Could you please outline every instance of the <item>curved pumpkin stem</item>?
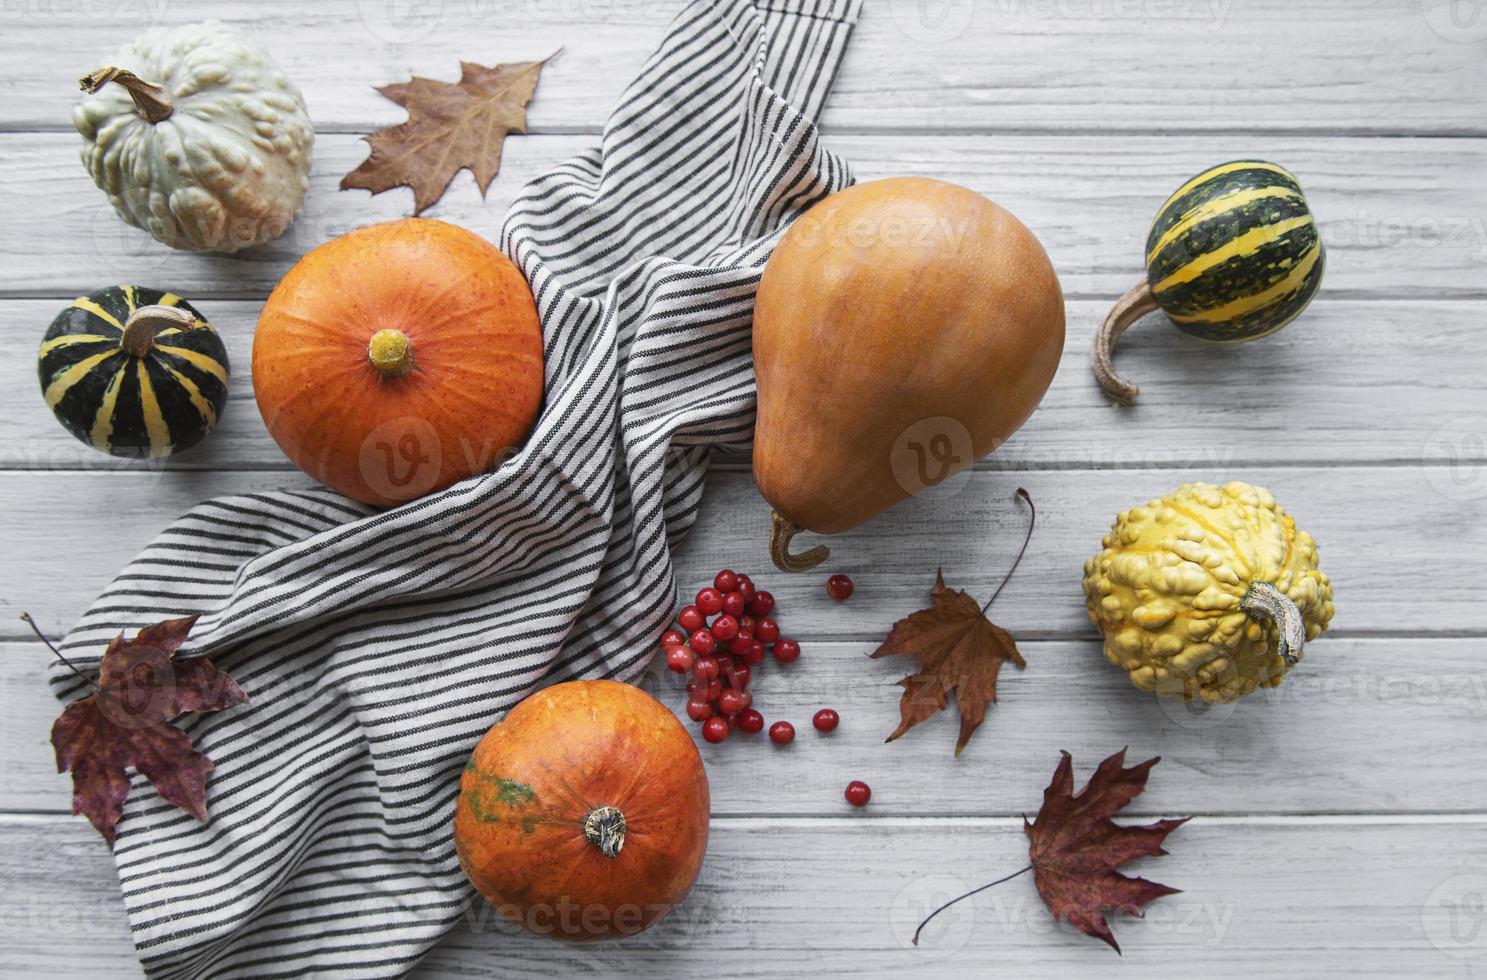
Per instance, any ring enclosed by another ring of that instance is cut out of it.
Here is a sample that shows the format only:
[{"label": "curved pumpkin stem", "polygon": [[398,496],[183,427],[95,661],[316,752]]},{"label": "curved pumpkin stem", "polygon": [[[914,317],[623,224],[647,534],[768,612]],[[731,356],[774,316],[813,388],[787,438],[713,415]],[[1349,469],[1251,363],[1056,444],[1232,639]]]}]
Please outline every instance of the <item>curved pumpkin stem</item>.
[{"label": "curved pumpkin stem", "polygon": [[128,91],[137,109],[149,123],[156,124],[167,119],[174,113],[173,102],[168,90],[162,86],[144,80],[127,70],[109,66],[90,73],[79,80],[81,89],[91,94],[95,93],[111,81],[120,85]]},{"label": "curved pumpkin stem", "polygon": [[151,351],[158,328],[178,328],[184,330],[194,329],[197,319],[188,311],[178,307],[151,305],[138,308],[126,319],[119,346],[127,353],[137,357],[144,357]]},{"label": "curved pumpkin stem", "polygon": [[1250,585],[1240,603],[1240,609],[1252,618],[1273,622],[1279,627],[1279,654],[1288,667],[1294,667],[1300,661],[1306,639],[1306,629],[1302,614],[1294,602],[1271,583],[1257,582]]},{"label": "curved pumpkin stem", "polygon": [[1114,348],[1123,332],[1138,320],[1158,307],[1148,281],[1143,278],[1142,282],[1127,292],[1117,302],[1098,331],[1093,350],[1093,369],[1096,378],[1104,392],[1117,402],[1128,405],[1133,404],[1139,388],[1116,375],[1113,366]]},{"label": "curved pumpkin stem", "polygon": [[783,517],[777,511],[772,513],[772,527],[769,545],[770,556],[776,567],[785,572],[799,572],[808,570],[822,564],[830,554],[829,549],[823,545],[818,545],[798,554],[791,554],[789,550],[791,541],[803,528]]},{"label": "curved pumpkin stem", "polygon": [[618,808],[611,806],[601,806],[591,811],[584,822],[584,833],[588,841],[598,847],[606,857],[612,859],[618,856],[623,846],[627,829],[627,823],[623,814]]}]

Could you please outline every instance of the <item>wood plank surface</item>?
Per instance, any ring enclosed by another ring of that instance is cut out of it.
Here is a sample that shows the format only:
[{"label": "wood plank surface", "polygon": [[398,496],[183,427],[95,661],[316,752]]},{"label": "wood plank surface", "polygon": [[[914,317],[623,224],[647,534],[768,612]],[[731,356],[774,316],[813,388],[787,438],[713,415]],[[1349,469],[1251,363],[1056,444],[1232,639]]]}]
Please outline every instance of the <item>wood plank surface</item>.
[{"label": "wood plank surface", "polygon": [[[1386,140],[1362,138],[1317,139],[1284,135],[1208,136],[1134,141],[1119,135],[893,136],[830,137],[827,144],[850,162],[861,181],[913,172],[973,187],[1006,207],[1040,236],[1068,296],[1111,303],[1140,278],[1146,231],[1160,203],[1188,176],[1225,159],[1254,155],[1291,167],[1303,183],[1328,245],[1328,270],[1323,295],[1336,298],[1427,299],[1487,297],[1487,184],[1476,177],[1487,170],[1487,139]],[[409,214],[412,194],[403,188],[379,195],[337,190],[340,179],[366,156],[366,145],[351,134],[324,135],[317,141],[309,194],[301,214],[281,240],[232,256],[177,253],[122,223],[77,161],[78,138],[72,134],[0,134],[0,158],[7,160],[10,218],[17,226],[48,229],[8,255],[0,295],[64,297],[117,282],[160,285],[194,298],[213,296],[263,298],[304,251],[356,227]],[[573,135],[508,139],[501,173],[483,202],[468,172],[462,172],[428,216],[442,218],[495,238],[509,203],[528,178],[595,144],[595,138]]]},{"label": "wood plank surface", "polygon": [[[1027,641],[1020,646],[1029,666],[1003,672],[999,700],[963,754],[952,758],[957,724],[953,707],[886,747],[882,741],[898,724],[899,681],[910,663],[868,660],[869,642],[806,642],[801,660],[788,668],[767,662],[750,686],[767,721],[790,720],[798,730],[795,744],[777,749],[765,737],[736,734],[721,745],[705,744],[686,715],[681,683],[657,662],[641,684],[676,711],[697,740],[708,766],[716,816],[840,814],[845,783],[861,777],[873,787],[872,813],[887,816],[1017,816],[1038,801],[1061,748],[1087,766],[1126,745],[1133,760],[1162,754],[1159,776],[1132,809],[1136,813],[1282,814],[1487,812],[1487,783],[1471,776],[1487,753],[1487,671],[1477,639],[1382,640],[1327,637],[1310,646],[1307,659],[1280,688],[1265,690],[1238,704],[1206,710],[1157,699],[1130,686],[1124,674],[1104,661],[1095,641]],[[59,708],[44,681],[49,655],[38,643],[0,643],[0,694],[8,708],[0,725],[0,811],[67,812],[71,804],[69,779],[56,773],[47,738]],[[828,737],[810,727],[811,715],[823,705],[838,709],[843,724]],[[276,687],[270,698],[294,695]]]},{"label": "wood plank surface", "polygon": [[[1465,15],[1452,19],[1448,0],[1031,0],[880,0],[867,4],[823,118],[826,130],[916,132],[1092,130],[1146,133],[1215,130],[1352,134],[1487,133],[1487,113],[1467,93],[1487,88],[1487,63],[1479,56],[1485,29]],[[34,130],[68,129],[79,76],[100,66],[116,48],[153,23],[177,25],[215,18],[247,30],[268,48],[302,90],[320,131],[362,131],[402,121],[399,110],[372,90],[415,73],[452,80],[460,58],[491,63],[539,58],[563,49],[546,70],[529,115],[533,132],[596,132],[616,99],[660,39],[680,0],[317,0],[313,2],[219,0],[114,0],[110,2],[14,3],[2,8],[10,68],[0,86],[0,128]]]},{"label": "wood plank surface", "polygon": [[[688,978],[715,974],[722,959],[730,976],[761,979],[808,972],[892,979],[906,976],[1109,977],[1114,970],[1158,978],[1289,976],[1328,978],[1465,977],[1478,976],[1482,938],[1452,928],[1451,906],[1478,894],[1485,876],[1467,857],[1487,850],[1487,821],[1475,818],[1198,818],[1176,831],[1167,841],[1168,855],[1133,866],[1140,873],[1183,890],[1151,905],[1143,919],[1116,917],[1112,926],[1124,956],[1050,921],[1026,875],[956,906],[934,921],[917,948],[908,943],[916,924],[936,903],[1019,868],[1027,859],[1020,818],[913,820],[873,817],[871,810],[829,819],[724,818],[713,821],[704,871],[687,902],[659,925],[638,937],[600,944],[564,944],[514,931],[479,904],[471,904],[461,924],[424,960],[417,976],[531,978],[575,976]],[[83,977],[137,975],[111,861],[90,828],[60,825],[54,818],[0,817],[0,862],[10,885],[0,893],[0,960],[12,976]]]},{"label": "wood plank surface", "polygon": [[[1092,637],[1080,589],[1082,567],[1119,511],[1164,494],[1187,480],[1240,480],[1266,485],[1319,543],[1322,569],[1333,578],[1338,612],[1332,628],[1341,634],[1446,635],[1487,631],[1487,605],[1480,601],[1481,556],[1487,552],[1487,500],[1476,483],[1451,496],[1450,470],[1416,465],[1330,468],[1292,467],[1261,469],[1217,465],[1168,470],[977,472],[946,482],[850,533],[832,538],[833,556],[825,569],[797,576],[774,572],[767,558],[769,511],[746,468],[718,469],[710,478],[695,534],[675,553],[681,594],[690,595],[723,566],[750,571],[779,599],[784,628],[804,638],[880,637],[894,620],[924,605],[937,568],[943,567],[950,585],[988,596],[1005,574],[1023,538],[1028,513],[1012,496],[1018,485],[1028,489],[1040,510],[1038,528],[1026,558],[998,602],[997,620],[1025,638]],[[27,609],[51,632],[65,631],[121,567],[176,516],[205,497],[311,484],[299,473],[224,472],[122,473],[0,471],[0,499],[8,501],[10,559],[0,566],[0,639],[21,637],[24,627],[13,617]],[[827,570],[851,573],[858,587],[852,604],[826,601],[822,585]]]},{"label": "wood plank surface", "polygon": [[[1482,403],[1481,365],[1487,357],[1487,302],[1369,302],[1324,298],[1313,304],[1302,321],[1258,344],[1213,346],[1181,334],[1157,315],[1127,334],[1118,350],[1117,369],[1143,387],[1136,409],[1115,408],[1100,392],[1089,369],[1090,344],[1109,303],[1092,300],[1070,301],[1064,358],[1048,394],[1025,426],[980,465],[983,469],[1182,467],[1205,465],[1324,464],[1413,461],[1439,457],[1431,442],[1445,420],[1479,417]],[[32,357],[0,358],[0,390],[10,392],[10,411],[0,414],[0,469],[76,469],[147,472],[165,470],[293,470],[293,466],[269,436],[254,403],[250,371],[252,336],[261,302],[219,299],[199,303],[227,343],[233,374],[229,405],[216,432],[200,446],[164,461],[125,460],[98,453],[63,430],[41,399]],[[0,336],[37,341],[64,300],[14,300],[0,305]],[[1460,439],[1457,460],[1487,464],[1487,440]],[[1339,359],[1338,338],[1346,336],[1348,348],[1378,355]],[[1487,437],[1487,418],[1474,430]]]},{"label": "wood plank surface", "polygon": [[[768,513],[742,457],[717,459],[697,528],[676,554],[680,593],[690,595],[724,565],[754,572],[805,649],[797,665],[764,667],[753,686],[765,717],[793,720],[799,737],[785,750],[756,737],[705,746],[715,811],[706,868],[687,905],[651,933],[613,945],[569,946],[514,933],[477,904],[416,975],[470,977],[920,976],[1108,977],[1487,977],[1487,928],[1472,929],[1487,888],[1487,660],[1487,613],[1478,584],[1487,547],[1487,391],[1481,382],[1487,310],[1487,19],[1479,3],[1439,0],[875,0],[867,5],[823,117],[827,141],[865,179],[912,172],[964,183],[1011,209],[1044,241],[1069,299],[1069,340],[1055,385],[1027,426],[976,470],[832,541],[831,570],[851,573],[858,591],[845,606],[825,598],[822,572],[787,577],[767,565]],[[302,252],[354,227],[409,214],[412,196],[336,190],[367,152],[360,136],[404,117],[372,88],[417,74],[452,80],[460,57],[494,64],[556,52],[486,200],[463,173],[431,213],[491,237],[526,180],[593,144],[616,97],[660,39],[680,0],[192,0],[0,2],[0,150],[11,235],[0,249],[0,334],[19,354],[0,362],[0,503],[6,507],[0,614],[0,975],[52,979],[139,975],[110,857],[70,802],[46,739],[57,706],[44,682],[49,657],[15,616],[29,609],[51,634],[64,632],[127,559],[186,508],[207,496],[313,484],[287,464],[258,420],[249,373],[252,328],[263,299]],[[306,209],[282,241],[232,257],[175,253],[121,224],[77,161],[76,79],[145,27],[218,18],[258,36],[304,90],[319,137]],[[1103,658],[1083,610],[1079,574],[1116,512],[1194,479],[1265,484],[1316,538],[1338,594],[1336,623],[1282,688],[1201,713],[1139,693]],[[1124,339],[1117,365],[1144,389],[1136,409],[1114,409],[1095,391],[1086,362],[1091,335],[1113,300],[1138,278],[1146,226],[1159,203],[1187,176],[1223,159],[1272,158],[1300,175],[1329,245],[1327,284],[1302,321],[1262,343],[1213,349],[1153,318]],[[236,369],[231,404],[211,441],[163,467],[111,460],[72,441],[38,397],[33,352],[57,307],[75,295],[120,281],[169,287],[199,301],[224,333]],[[1170,855],[1133,869],[1184,890],[1114,924],[1125,956],[1049,922],[1026,875],[954,907],[915,949],[907,937],[932,904],[1017,869],[1027,857],[1020,815],[1035,810],[1061,747],[1074,753],[1078,781],[1119,747],[1164,758],[1132,814],[1199,816],[1168,839]],[[1027,520],[1015,487],[1028,487],[1040,510],[1032,548],[992,613],[1019,638],[1028,668],[1003,674],[1000,700],[962,757],[953,759],[953,708],[888,746],[905,664],[865,658],[892,621],[923,604],[938,566],[954,586],[989,596],[1015,556]],[[873,805],[852,812],[840,792],[853,777],[873,784]],[[809,729],[810,713],[829,702],[844,720],[829,738]],[[657,668],[644,683],[679,710],[675,678]]]}]

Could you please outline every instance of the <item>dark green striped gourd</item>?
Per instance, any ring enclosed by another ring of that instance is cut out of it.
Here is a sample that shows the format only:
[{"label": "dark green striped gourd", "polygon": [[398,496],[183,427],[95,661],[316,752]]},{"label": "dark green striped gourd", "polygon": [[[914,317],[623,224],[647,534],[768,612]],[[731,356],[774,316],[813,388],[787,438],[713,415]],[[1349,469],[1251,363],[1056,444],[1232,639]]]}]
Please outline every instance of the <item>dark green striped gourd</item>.
[{"label": "dark green striped gourd", "polygon": [[1130,403],[1138,389],[1116,376],[1111,365],[1115,342],[1128,325],[1158,307],[1184,332],[1207,341],[1230,343],[1262,338],[1291,322],[1304,310],[1319,289],[1325,266],[1325,246],[1298,180],[1285,168],[1260,160],[1241,160],[1213,167],[1188,180],[1160,208],[1147,236],[1145,280],[1120,299],[1095,341],[1095,373],[1102,387],[1115,399]]},{"label": "dark green striped gourd", "polygon": [[192,305],[174,293],[122,284],[79,298],[58,314],[45,334],[37,360],[43,398],[59,420],[76,438],[101,451],[124,457],[162,458],[195,445],[214,428],[226,403],[229,375],[228,357],[220,336]]}]

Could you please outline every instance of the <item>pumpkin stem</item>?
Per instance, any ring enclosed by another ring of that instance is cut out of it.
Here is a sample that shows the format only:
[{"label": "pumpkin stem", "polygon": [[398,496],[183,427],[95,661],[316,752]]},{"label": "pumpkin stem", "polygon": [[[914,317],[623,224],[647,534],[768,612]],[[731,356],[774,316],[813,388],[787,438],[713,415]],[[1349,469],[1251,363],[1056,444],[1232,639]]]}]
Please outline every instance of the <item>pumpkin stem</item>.
[{"label": "pumpkin stem", "polygon": [[144,357],[151,351],[158,328],[192,330],[197,324],[196,317],[186,310],[176,307],[153,305],[137,308],[126,320],[120,342],[121,349],[136,357]]},{"label": "pumpkin stem", "polygon": [[1293,667],[1300,661],[1306,638],[1306,628],[1302,614],[1294,602],[1271,583],[1255,582],[1250,585],[1240,603],[1240,609],[1253,618],[1275,623],[1278,627],[1279,637],[1279,654],[1288,667]]},{"label": "pumpkin stem", "polygon": [[130,71],[112,66],[108,66],[90,73],[79,80],[81,89],[93,95],[109,82],[116,82],[128,91],[138,111],[152,124],[160,123],[171,116],[174,110],[172,99],[169,92],[165,87],[143,80]]},{"label": "pumpkin stem", "polygon": [[791,554],[789,548],[793,537],[803,529],[775,511],[772,515],[772,527],[769,545],[770,556],[777,568],[786,572],[799,572],[808,570],[817,566],[826,560],[830,552],[826,546],[820,544],[800,554]]},{"label": "pumpkin stem", "polygon": [[618,808],[611,806],[601,806],[591,811],[584,822],[584,833],[589,842],[598,847],[606,857],[612,859],[618,856],[623,846],[627,829],[626,819]]},{"label": "pumpkin stem", "polygon": [[371,363],[385,376],[391,378],[399,377],[411,371],[414,365],[414,357],[410,340],[403,332],[393,329],[384,329],[376,332],[369,341],[368,354]]},{"label": "pumpkin stem", "polygon": [[1148,281],[1144,279],[1119,299],[1098,331],[1093,350],[1093,370],[1099,384],[1106,394],[1119,403],[1132,405],[1140,389],[1116,375],[1113,366],[1114,349],[1122,333],[1138,320],[1158,307]]}]

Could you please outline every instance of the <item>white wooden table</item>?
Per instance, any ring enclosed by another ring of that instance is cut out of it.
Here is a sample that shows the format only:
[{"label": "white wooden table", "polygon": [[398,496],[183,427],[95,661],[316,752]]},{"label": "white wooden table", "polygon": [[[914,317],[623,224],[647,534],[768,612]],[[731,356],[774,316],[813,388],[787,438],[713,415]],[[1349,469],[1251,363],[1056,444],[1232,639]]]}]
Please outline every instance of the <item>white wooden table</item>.
[{"label": "white wooden table", "polygon": [[[830,141],[866,178],[917,172],[961,182],[1008,206],[1041,236],[1068,291],[1070,336],[1062,369],[1033,420],[968,480],[917,500],[835,542],[835,568],[853,574],[858,594],[844,607],[825,600],[821,575],[787,578],[766,568],[767,511],[742,463],[717,467],[700,524],[678,557],[687,593],[724,565],[750,570],[779,597],[783,622],[805,642],[800,664],[761,675],[757,695],[768,716],[793,718],[802,735],[789,751],[736,741],[705,749],[715,800],[712,841],[701,881],[685,907],[653,932],[607,947],[569,947],[516,935],[475,915],[424,962],[426,976],[942,975],[1377,976],[1487,974],[1487,609],[1481,576],[1487,569],[1487,4],[1441,0],[886,0],[868,5],[823,121]],[[360,135],[402,118],[372,87],[416,73],[452,79],[459,58],[490,62],[541,57],[561,46],[530,109],[531,135],[508,141],[504,169],[484,202],[463,173],[433,214],[491,235],[525,179],[593,142],[610,103],[663,33],[671,0],[192,0],[7,0],[0,4],[0,168],[8,230],[0,242],[0,501],[5,513],[0,585],[0,973],[17,976],[136,975],[111,858],[83,819],[68,816],[69,782],[55,773],[46,734],[57,709],[43,683],[48,657],[16,617],[23,608],[60,634],[127,558],[187,505],[211,494],[306,484],[265,435],[245,368],[261,299],[300,253],[349,227],[409,212],[411,195],[338,192],[336,182],[364,156]],[[148,24],[213,17],[257,33],[303,88],[320,134],[306,209],[285,240],[238,259],[175,254],[122,227],[81,168],[69,116],[79,75]],[[1281,690],[1203,717],[1141,695],[1101,658],[1079,595],[1080,568],[1117,510],[1193,479],[1266,484],[1317,538],[1338,597],[1335,625]],[[1170,189],[1205,165],[1252,154],[1291,166],[1308,190],[1331,253],[1325,290],[1302,320],[1269,340],[1236,348],[1207,348],[1154,321],[1123,343],[1119,367],[1143,386],[1139,408],[1119,411],[1099,397],[1085,364],[1093,330],[1111,302],[1136,280],[1147,221]],[[73,296],[118,281],[165,285],[196,300],[223,330],[238,372],[222,427],[204,446],[162,469],[109,460],[71,440],[38,396],[32,351],[57,308]],[[1035,811],[1061,748],[1074,753],[1080,783],[1099,759],[1127,744],[1134,759],[1164,756],[1135,815],[1197,815],[1142,872],[1184,891],[1114,925],[1125,958],[1048,920],[1026,876],[956,907],[916,950],[906,940],[926,904],[1020,867],[1026,859],[1019,815]],[[963,756],[953,760],[954,718],[940,717],[890,746],[903,665],[863,658],[893,620],[918,606],[941,564],[953,584],[987,595],[1014,556],[1025,518],[1010,496],[1020,484],[1038,501],[1041,521],[1028,557],[994,612],[1021,641],[1028,669],[1004,674],[1001,701]],[[809,732],[809,712],[829,702],[844,720],[830,741]],[[873,805],[852,812],[840,795],[852,777],[872,783]]]}]

